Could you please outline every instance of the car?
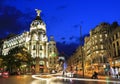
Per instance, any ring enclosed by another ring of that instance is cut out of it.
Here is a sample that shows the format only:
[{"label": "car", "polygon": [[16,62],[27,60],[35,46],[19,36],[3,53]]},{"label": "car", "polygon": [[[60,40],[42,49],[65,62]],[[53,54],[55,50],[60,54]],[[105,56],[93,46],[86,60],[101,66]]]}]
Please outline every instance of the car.
[{"label": "car", "polygon": [[2,77],[2,72],[0,72],[0,77]]},{"label": "car", "polygon": [[2,77],[7,78],[9,75],[9,73],[5,71],[5,72],[2,73]]},{"label": "car", "polygon": [[66,74],[65,72],[66,77],[73,77],[74,75],[75,74],[71,72],[67,72]]}]

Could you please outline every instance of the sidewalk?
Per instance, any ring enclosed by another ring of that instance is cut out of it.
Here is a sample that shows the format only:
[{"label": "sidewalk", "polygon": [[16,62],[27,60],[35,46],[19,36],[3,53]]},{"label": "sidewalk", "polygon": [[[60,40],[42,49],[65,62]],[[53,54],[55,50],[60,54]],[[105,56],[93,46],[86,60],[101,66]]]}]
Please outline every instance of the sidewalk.
[{"label": "sidewalk", "polygon": [[114,76],[115,77],[111,76],[98,76],[99,79],[110,80],[116,81],[120,81],[120,77],[119,79]]},{"label": "sidewalk", "polygon": [[[118,80],[115,76],[111,77],[113,76],[108,76],[98,75],[98,79],[106,80],[119,81],[120,81],[120,76]],[[87,76],[85,73],[84,78],[92,79],[91,78],[92,75],[91,74],[87,74]],[[80,78],[83,78],[83,75],[79,75],[76,77]]]}]

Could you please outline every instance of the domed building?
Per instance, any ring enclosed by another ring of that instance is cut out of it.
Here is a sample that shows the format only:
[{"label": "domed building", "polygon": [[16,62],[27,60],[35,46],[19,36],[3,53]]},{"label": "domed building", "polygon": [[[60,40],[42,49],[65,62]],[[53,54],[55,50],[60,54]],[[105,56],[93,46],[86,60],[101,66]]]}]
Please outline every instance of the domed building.
[{"label": "domed building", "polygon": [[[41,18],[40,15],[41,10],[36,9],[37,17],[36,15],[35,21],[34,19],[30,25],[30,31],[25,32],[19,35],[17,35],[8,39],[4,41],[3,46],[2,54],[5,55],[7,55],[8,51],[13,48],[17,46],[25,46],[31,54],[33,58],[36,58],[35,71],[39,73],[40,72],[48,72],[55,67],[57,63],[57,54],[58,52],[56,46],[56,41],[55,43],[54,38],[55,37],[51,36],[49,41],[48,42],[48,38],[46,34],[46,25]],[[54,66],[54,67],[51,67],[51,65]]]}]

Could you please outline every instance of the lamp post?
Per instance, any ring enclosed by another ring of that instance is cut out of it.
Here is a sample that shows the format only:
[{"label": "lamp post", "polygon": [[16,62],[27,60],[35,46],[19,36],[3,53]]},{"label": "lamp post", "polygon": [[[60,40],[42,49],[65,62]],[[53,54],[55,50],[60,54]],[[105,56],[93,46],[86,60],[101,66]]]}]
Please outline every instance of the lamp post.
[{"label": "lamp post", "polygon": [[80,43],[81,49],[82,61],[82,73],[84,79],[84,58],[83,53],[82,40],[82,30],[81,32],[82,27],[80,25]]}]

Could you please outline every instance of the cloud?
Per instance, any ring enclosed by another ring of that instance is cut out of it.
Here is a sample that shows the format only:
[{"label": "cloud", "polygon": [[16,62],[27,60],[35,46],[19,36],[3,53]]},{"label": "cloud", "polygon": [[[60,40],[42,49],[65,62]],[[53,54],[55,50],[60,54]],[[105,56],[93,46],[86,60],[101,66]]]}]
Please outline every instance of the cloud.
[{"label": "cloud", "polygon": [[66,60],[67,59],[68,59],[76,49],[78,46],[78,44],[73,42],[74,43],[66,44],[61,42],[57,42],[56,44],[59,52],[60,53],[64,52]]},{"label": "cloud", "polygon": [[72,36],[68,39],[71,40],[75,39],[74,38],[74,36]]},{"label": "cloud", "polygon": [[66,5],[62,5],[57,7],[56,6],[56,10],[62,10],[68,7]]},{"label": "cloud", "polygon": [[81,26],[78,24],[72,26],[75,28],[79,28]]},{"label": "cloud", "polygon": [[20,24],[18,21],[19,18],[23,16],[23,13],[15,8],[16,7],[7,6],[3,6],[5,7],[0,7],[0,14],[1,12],[0,17],[0,32],[2,36],[0,36],[1,37],[9,33],[10,32],[16,33],[20,32],[21,29],[19,29],[23,26],[21,25]]},{"label": "cloud", "polygon": [[0,0],[0,7],[4,5],[4,3],[8,0]]},{"label": "cloud", "polygon": [[61,40],[65,40],[65,37],[62,37]]},{"label": "cloud", "polygon": [[89,34],[86,34],[82,36],[81,44],[80,41],[80,37],[75,37],[71,36],[70,39],[75,39],[77,41],[73,42],[69,43],[70,44],[66,43],[63,39],[63,42],[58,42],[56,43],[59,53],[65,52],[63,53],[65,53],[65,57],[68,59],[75,51],[78,47],[80,45],[84,45],[84,38],[87,36],[89,36]]}]

